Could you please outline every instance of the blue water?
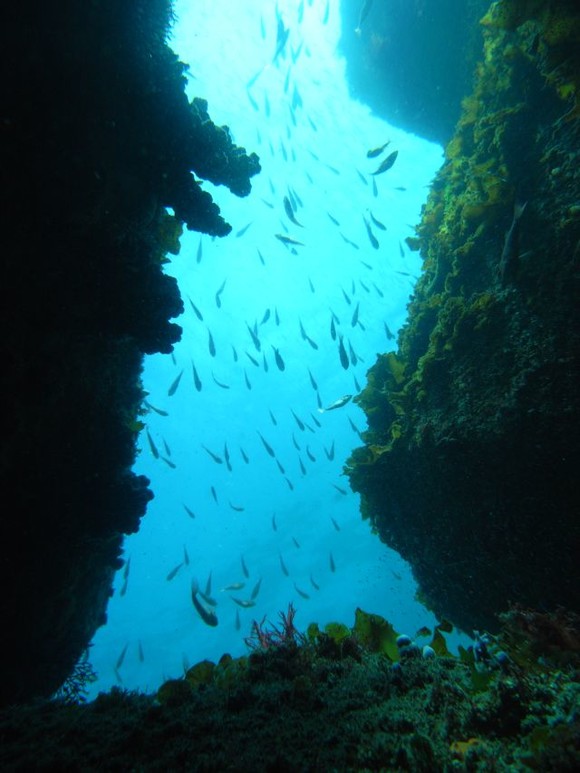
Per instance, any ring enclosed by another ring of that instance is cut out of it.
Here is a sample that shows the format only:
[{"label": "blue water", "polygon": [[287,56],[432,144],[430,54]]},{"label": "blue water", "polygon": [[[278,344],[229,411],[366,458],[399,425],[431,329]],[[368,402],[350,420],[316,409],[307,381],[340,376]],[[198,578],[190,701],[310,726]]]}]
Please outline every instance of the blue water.
[{"label": "blue water", "polygon": [[[360,431],[366,427],[364,413],[352,402],[332,412],[320,413],[308,370],[315,379],[323,407],[346,394],[355,394],[377,354],[395,348],[385,335],[384,322],[395,334],[405,320],[407,302],[420,271],[420,259],[405,247],[442,157],[442,148],[390,126],[348,96],[344,62],[336,55],[341,26],[337,0],[329,0],[328,22],[323,23],[327,0],[303,3],[303,20],[299,22],[299,1],[279,0],[277,5],[290,33],[284,56],[269,67],[276,44],[276,16],[271,0],[176,2],[177,22],[171,44],[182,60],[190,64],[189,95],[207,98],[213,122],[230,126],[235,143],[259,154],[262,168],[247,199],[237,199],[226,190],[204,183],[234,229],[224,240],[184,233],[180,254],[165,269],[178,279],[186,310],[178,321],[185,332],[173,355],[153,356],[146,359],[143,380],[151,404],[169,414],[148,413],[144,420],[158,451],[176,467],[153,455],[143,432],[135,471],[149,476],[155,496],[138,533],[125,540],[125,558],[131,561],[123,594],[124,569],[118,573],[106,623],[95,635],[90,658],[99,676],[91,694],[119,683],[130,689],[151,690],[200,659],[243,654],[252,619],[275,618],[291,601],[297,607],[297,627],[337,620],[352,625],[356,606],[386,616],[399,631],[412,635],[421,625],[433,625],[434,618],[414,600],[415,585],[406,562],[380,542],[359,514],[359,502],[341,473],[345,459],[360,442],[349,418]],[[210,629],[193,610],[190,590],[192,577],[205,589],[210,574],[219,625]],[[377,196],[373,193],[371,173],[381,160],[366,158],[366,151],[387,141],[400,153],[392,169],[376,178]],[[332,310],[341,322],[336,329],[352,346],[360,361],[344,370],[330,332]],[[301,200],[296,215],[303,228],[290,224],[282,205],[289,186]],[[373,227],[380,249],[372,248],[362,220],[370,211],[388,230]],[[253,608],[239,608],[230,597],[247,600],[260,577],[261,588]],[[232,470],[213,461],[202,445],[223,458],[227,442]],[[287,234],[304,243],[292,252],[274,234]],[[247,329],[257,321],[261,349],[258,353]],[[259,109],[252,107],[245,84],[265,67],[250,92]],[[284,474],[262,444],[258,430],[274,450]],[[193,387],[192,360],[203,384],[200,393]],[[273,347],[278,348],[286,366],[282,373],[275,364]],[[180,371],[184,374],[173,397],[167,392]],[[245,582],[238,592],[221,591],[228,583]],[[215,340],[216,356],[209,354],[208,329]],[[301,97],[292,123],[289,105]],[[203,313],[203,323],[195,315],[188,299]],[[214,297],[225,280],[219,309]],[[290,410],[308,425],[302,432]],[[356,304],[361,324],[351,325]],[[318,348],[302,337],[299,323]],[[182,562],[174,579],[166,576]],[[251,222],[243,237],[234,234]],[[250,576],[243,576],[242,555]],[[334,442],[334,460],[326,456]],[[260,325],[268,308],[271,317]]]}]

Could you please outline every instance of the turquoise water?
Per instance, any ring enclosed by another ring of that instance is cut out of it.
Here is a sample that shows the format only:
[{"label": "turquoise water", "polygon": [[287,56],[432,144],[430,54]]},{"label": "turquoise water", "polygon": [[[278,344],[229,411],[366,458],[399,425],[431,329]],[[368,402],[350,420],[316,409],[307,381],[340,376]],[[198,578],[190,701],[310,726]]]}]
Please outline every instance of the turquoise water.
[{"label": "turquoise water", "polygon": [[[275,5],[267,0],[200,0],[194,3],[176,2],[177,20],[171,45],[190,69],[189,95],[207,99],[213,123],[229,125],[235,143],[259,154],[262,170],[246,200],[204,182],[234,230],[222,240],[187,232],[166,271],[177,278],[184,301],[183,336],[173,355],[147,357],[143,377],[150,403],[168,416],[152,411],[143,419],[160,458],[155,457],[144,432],[135,471],[149,476],[155,496],[139,531],[124,542],[129,568],[118,572],[105,626],[96,633],[90,659],[99,676],[90,694],[118,683],[129,689],[154,690],[163,678],[182,675],[184,667],[202,659],[243,654],[252,619],[274,619],[293,601],[298,628],[337,620],[352,625],[356,606],[387,617],[399,631],[410,634],[435,620],[414,599],[416,588],[406,562],[380,542],[360,516],[358,497],[350,492],[341,468],[365,426],[364,413],[352,402],[330,412],[319,413],[317,392],[323,407],[362,388],[377,353],[395,348],[383,325],[395,334],[405,320],[407,302],[421,263],[403,241],[413,233],[432,178],[442,162],[442,148],[390,126],[348,95],[344,62],[336,52],[341,27],[337,0],[325,1],[276,3],[289,34],[285,49],[273,65],[277,25]],[[218,626],[208,627],[192,607],[191,579],[195,578],[204,591],[210,575]],[[391,170],[372,178],[381,159],[367,159],[367,151],[388,141],[399,156]],[[356,354],[357,362],[344,369],[330,327],[334,312],[336,331]],[[387,230],[370,223],[380,248],[372,247],[364,222],[372,214]],[[300,227],[290,222],[282,201],[293,196]],[[243,609],[231,599],[246,601],[261,578],[254,606]],[[290,249],[274,235],[287,235],[303,244]],[[261,351],[257,349],[248,330],[256,325]],[[231,583],[246,583],[237,591],[221,590]],[[283,372],[275,363],[275,348],[284,360]],[[184,372],[173,395],[167,394],[180,372]],[[192,361],[202,388],[195,389]],[[259,432],[275,453],[275,459],[267,451]],[[210,353],[209,332],[215,344],[215,357]],[[223,459],[218,464],[202,446]],[[231,472],[224,460],[227,443]],[[260,71],[249,91],[245,86]]]}]

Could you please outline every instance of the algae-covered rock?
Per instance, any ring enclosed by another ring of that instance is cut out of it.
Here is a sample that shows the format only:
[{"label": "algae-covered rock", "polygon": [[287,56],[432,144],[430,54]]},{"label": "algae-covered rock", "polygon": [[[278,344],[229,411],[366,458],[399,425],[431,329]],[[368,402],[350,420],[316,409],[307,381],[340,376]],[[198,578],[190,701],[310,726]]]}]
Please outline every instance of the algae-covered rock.
[{"label": "algae-covered rock", "polygon": [[361,511],[384,541],[411,563],[423,600],[438,614],[466,628],[497,628],[497,615],[512,601],[550,609],[560,604],[578,609],[580,590],[576,556],[580,551],[580,528],[575,514],[580,510],[579,466],[580,396],[577,386],[580,345],[577,267],[580,221],[576,213],[580,183],[577,158],[580,136],[577,84],[580,76],[579,9],[570,1],[539,3],[526,0],[493,3],[481,23],[485,46],[475,74],[473,93],[464,98],[462,113],[418,225],[416,243],[423,257],[423,272],[409,306],[409,319],[399,335],[397,352],[380,356],[369,372],[367,385],[356,400],[367,413],[369,429],[362,435],[365,445],[353,451],[346,467],[353,489],[361,493]]}]

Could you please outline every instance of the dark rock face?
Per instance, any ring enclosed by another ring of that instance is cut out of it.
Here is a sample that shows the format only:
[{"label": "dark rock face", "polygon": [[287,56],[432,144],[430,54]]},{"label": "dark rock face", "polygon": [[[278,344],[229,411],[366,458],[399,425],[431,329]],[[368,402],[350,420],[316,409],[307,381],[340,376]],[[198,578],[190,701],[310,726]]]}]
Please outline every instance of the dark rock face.
[{"label": "dark rock face", "polygon": [[400,334],[398,352],[381,356],[369,373],[368,385],[357,399],[368,415],[369,429],[363,436],[366,446],[354,451],[347,468],[353,488],[362,493],[362,509],[382,538],[411,562],[425,600],[438,613],[465,628],[497,628],[496,615],[513,602],[548,610],[563,605],[578,610],[580,589],[577,559],[580,549],[579,433],[580,429],[578,267],[580,232],[578,197],[580,178],[575,160],[579,143],[580,15],[570,3],[541,4],[523,1],[494,3],[484,18],[484,60],[478,64],[474,93],[465,99],[457,131],[446,149],[446,162],[435,181],[415,238],[407,241],[424,256],[424,271],[409,307],[409,321]]},{"label": "dark rock face", "polygon": [[[1,11],[0,52],[5,79],[0,133],[2,187],[2,356],[1,393],[4,409],[1,479],[5,505],[0,529],[3,649],[0,704],[52,693],[67,676],[104,618],[113,574],[121,565],[119,557],[123,535],[136,531],[152,494],[146,478],[131,473],[143,394],[140,383],[142,358],[145,353],[170,352],[182,329],[169,321],[184,309],[174,280],[162,272],[165,253],[178,250],[182,224],[217,236],[231,229],[192,174],[225,184],[239,196],[250,192],[250,177],[259,170],[258,158],[233,145],[227,129],[213,126],[202,100],[189,104],[184,92],[184,68],[164,42],[171,18],[169,0],[88,3],[70,0],[59,4],[38,2]],[[176,217],[168,215],[164,207],[173,207]]]},{"label": "dark rock face", "polygon": [[[476,56],[481,47],[481,38],[476,21],[484,14],[488,4],[487,0],[376,0],[368,4],[363,0],[340,0],[343,25],[340,47],[347,61],[347,73],[353,96],[365,102],[379,115],[394,125],[441,144],[447,142],[460,115],[461,100],[471,87]],[[359,28],[362,8],[366,5],[371,9]]]}]

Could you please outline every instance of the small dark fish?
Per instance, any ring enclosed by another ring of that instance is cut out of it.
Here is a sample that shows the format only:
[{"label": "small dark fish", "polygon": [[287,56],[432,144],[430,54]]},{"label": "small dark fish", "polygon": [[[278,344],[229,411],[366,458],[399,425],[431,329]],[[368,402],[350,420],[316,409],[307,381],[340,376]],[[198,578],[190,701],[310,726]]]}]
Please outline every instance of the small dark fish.
[{"label": "small dark fish", "polygon": [[252,386],[246,371],[244,369],[244,376],[245,384],[247,389],[250,390],[252,389]]},{"label": "small dark fish", "polygon": [[387,230],[386,226],[374,216],[372,212],[369,209],[369,214],[371,219],[375,226],[379,228],[380,230],[385,231]]},{"label": "small dark fish", "polygon": [[388,340],[393,340],[395,337],[393,333],[391,331],[386,322],[384,322],[384,327],[386,336]]},{"label": "small dark fish", "polygon": [[348,420],[352,429],[357,435],[361,436],[361,432],[356,426],[350,417],[348,417]]},{"label": "small dark fish", "polygon": [[361,286],[365,291],[365,292],[370,293],[370,289],[363,281],[359,279],[359,283]]},{"label": "small dark fish", "polygon": [[245,511],[245,507],[239,505],[235,505],[230,502],[232,501],[228,501],[230,508],[236,512],[243,512]]},{"label": "small dark fish", "polygon": [[362,181],[364,185],[368,185],[368,182],[365,176],[357,169],[354,171],[356,171],[361,181]]},{"label": "small dark fish", "polygon": [[299,455],[298,460],[299,458],[299,464],[302,475],[306,475],[307,473],[307,471]]},{"label": "small dark fish", "polygon": [[271,410],[269,410],[269,414],[272,422],[275,426],[277,425],[277,421],[274,415]]},{"label": "small dark fish", "polygon": [[242,447],[240,447],[240,452],[244,462],[247,464],[249,464],[249,458]]},{"label": "small dark fish", "polygon": [[161,416],[167,417],[169,415],[168,412],[158,408],[153,405],[146,400],[143,401],[146,407]]},{"label": "small dark fish", "polygon": [[169,581],[173,580],[180,570],[184,564],[182,562],[177,565],[170,571],[166,577],[166,580]]},{"label": "small dark fish", "polygon": [[259,325],[263,325],[270,319],[271,313],[269,308],[267,308]]},{"label": "small dark fish", "polygon": [[341,288],[341,290],[345,299],[347,303],[347,304],[351,305],[352,302],[350,297],[349,296],[343,288]]},{"label": "small dark fish", "polygon": [[116,670],[120,669],[123,664],[124,660],[128,647],[128,642],[123,648],[116,662],[115,669]]},{"label": "small dark fish", "polygon": [[348,492],[344,489],[340,487],[335,484],[331,484],[341,495],[346,496],[347,496]]},{"label": "small dark fish", "polygon": [[221,293],[222,295],[224,288],[225,290],[226,281],[228,280],[224,280],[222,284],[218,290],[216,292],[215,297],[215,301],[218,308],[221,308]]},{"label": "small dark fish", "polygon": [[353,374],[353,378],[355,387],[357,393],[360,393],[361,391],[361,387],[356,377],[357,376]]},{"label": "small dark fish", "polygon": [[216,350],[214,340],[210,330],[208,329],[208,346],[209,352],[212,357],[215,357],[216,354]]},{"label": "small dark fish", "polygon": [[277,366],[280,371],[284,371],[285,369],[285,365],[284,361],[277,348],[272,345],[272,347],[274,351],[275,361]]},{"label": "small dark fish", "polygon": [[401,258],[404,258],[405,256],[404,248],[403,247],[401,241],[399,241],[399,246],[400,254]]},{"label": "small dark fish", "polygon": [[367,220],[363,216],[363,219],[369,240],[371,244],[374,249],[379,249],[380,245],[378,240],[374,234]]},{"label": "small dark fish", "polygon": [[214,381],[220,388],[225,389],[230,389],[230,386],[216,379],[216,378],[212,371],[212,377]]},{"label": "small dark fish", "polygon": [[285,478],[286,482],[290,490],[292,491],[294,490],[294,486],[292,482],[286,477]]},{"label": "small dark fish", "polygon": [[350,361],[353,366],[355,366],[359,360],[362,361],[360,357],[358,356],[354,350],[350,341],[349,342],[349,351]]},{"label": "small dark fish", "polygon": [[301,419],[297,416],[293,410],[291,408],[291,412],[300,430],[303,431],[305,430],[305,426]]},{"label": "small dark fish", "polygon": [[358,321],[359,314],[359,310],[360,302],[357,302],[357,304],[353,313],[351,320],[351,327],[355,327]]},{"label": "small dark fish", "polygon": [[239,611],[240,610],[236,609],[235,626],[235,630],[238,631],[241,629],[241,623]]},{"label": "small dark fish", "polygon": [[154,442],[152,437],[148,430],[146,430],[146,434],[150,448],[152,454],[155,459],[159,459],[160,455],[156,445]]},{"label": "small dark fish", "polygon": [[278,468],[282,475],[285,475],[285,470],[283,466],[278,459],[275,459]]},{"label": "small dark fish", "polygon": [[276,456],[274,451],[272,448],[258,430],[257,433],[259,436],[263,444],[265,449],[269,455],[273,458],[277,457]]},{"label": "small dark fish", "polygon": [[342,232],[339,232],[340,236],[342,237],[343,241],[353,247],[354,249],[359,250],[359,245],[345,236]]},{"label": "small dark fish", "polygon": [[287,216],[292,223],[300,227],[304,226],[296,220],[293,209],[290,201],[288,197],[284,195],[283,202],[285,211]]},{"label": "small dark fish", "polygon": [[293,444],[296,449],[296,450],[300,451],[300,447],[295,438],[294,433],[292,433],[292,438]]},{"label": "small dark fish", "polygon": [[344,369],[348,369],[350,362],[344,345],[342,336],[340,336],[339,341],[339,355],[341,364]]},{"label": "small dark fish", "polygon": [[309,278],[308,277],[309,287],[311,292],[314,293],[315,293],[315,288],[313,284],[311,279]]},{"label": "small dark fish", "polygon": [[330,517],[330,519],[336,531],[338,532],[341,530],[339,525],[333,517]]},{"label": "small dark fish", "polygon": [[321,423],[318,420],[311,412],[310,415],[315,425],[320,428],[322,427]]},{"label": "small dark fish", "polygon": [[313,376],[309,368],[308,370],[309,376],[312,387],[315,391],[318,390],[318,386],[316,381]]},{"label": "small dark fish", "polygon": [[502,253],[500,258],[499,271],[501,280],[511,279],[516,272],[519,259],[519,247],[520,219],[526,208],[527,202],[523,204],[515,201],[512,222],[510,227],[505,237]]},{"label": "small dark fish", "polygon": [[245,577],[249,579],[249,572],[243,556],[243,554],[240,558],[242,571]]},{"label": "small dark fish", "polygon": [[394,164],[398,155],[398,151],[394,151],[390,154],[384,159],[376,170],[370,174],[377,175],[383,173],[391,168]]},{"label": "small dark fish", "polygon": [[198,320],[203,321],[203,316],[199,309],[197,307],[189,297],[188,299],[193,310],[198,319]]},{"label": "small dark fish", "polygon": [[168,396],[173,396],[175,393],[178,387],[184,371],[183,372],[183,368],[181,371],[172,383],[169,388],[167,392]]},{"label": "small dark fish", "polygon": [[125,579],[122,586],[120,590],[120,596],[122,597],[126,595],[128,584],[128,578],[125,578]]},{"label": "small dark fish", "polygon": [[373,197],[377,197],[378,195],[378,189],[376,179],[374,176],[372,179],[372,189]]},{"label": "small dark fish", "polygon": [[322,400],[321,402],[320,394],[317,392],[316,391],[317,405],[318,409],[322,408]]},{"label": "small dark fish", "polygon": [[214,486],[210,486],[210,491],[214,500],[217,503],[215,504],[219,504],[216,490]]},{"label": "small dark fish", "polygon": [[255,600],[259,594],[262,580],[262,578],[260,578],[254,587],[250,595],[250,600]]},{"label": "small dark fish", "polygon": [[303,243],[283,234],[275,234],[275,237],[285,245],[300,246],[304,246],[304,243]]},{"label": "small dark fish", "polygon": [[252,222],[249,222],[249,223],[237,231],[235,235],[238,238],[244,235],[250,227],[252,224]]},{"label": "small dark fish", "polygon": [[340,170],[333,166],[329,164],[325,163],[324,166],[330,170],[333,173],[338,176],[340,175]]},{"label": "small dark fish", "polygon": [[387,148],[391,141],[389,139],[386,143],[378,147],[368,150],[366,156],[370,159],[378,157],[383,151]]},{"label": "small dark fish", "polygon": [[276,326],[279,326],[280,322],[279,314],[278,313],[277,308],[275,308],[275,322]]},{"label": "small dark fish", "polygon": [[333,441],[330,447],[328,450],[323,446],[326,456],[331,462],[334,458],[335,454],[335,442]]},{"label": "small dark fish", "polygon": [[123,577],[125,580],[128,579],[130,571],[131,560],[130,556],[125,564],[123,573]]},{"label": "small dark fish", "polygon": [[329,553],[329,561],[330,571],[334,573],[336,570],[336,568],[332,553]]},{"label": "small dark fish", "polygon": [[194,383],[196,389],[199,393],[202,389],[202,383],[200,379],[199,378],[196,368],[192,360],[192,371]]},{"label": "small dark fish", "polygon": [[304,599],[308,600],[311,597],[306,592],[302,590],[294,583],[294,587],[297,593]]},{"label": "small dark fish", "polygon": [[340,227],[340,222],[328,212],[327,213],[327,214],[330,219],[335,225]]},{"label": "small dark fish", "polygon": [[257,252],[260,260],[262,264],[262,265],[266,266],[265,261],[263,256],[259,249],[257,249]]},{"label": "small dark fish", "polygon": [[196,262],[199,264],[201,262],[202,256],[202,239],[201,236],[199,241],[196,258]]},{"label": "small dark fish", "polygon": [[289,572],[285,564],[281,554],[279,554],[279,558],[280,566],[282,571],[285,576],[289,576]]},{"label": "small dark fish", "polygon": [[260,367],[260,363],[248,353],[246,352],[245,351],[246,355],[255,367]]},{"label": "small dark fish", "polygon": [[318,345],[312,338],[307,335],[305,339],[314,350],[318,350]]},{"label": "small dark fish", "polygon": [[310,450],[308,444],[306,447],[306,453],[308,457],[312,462],[316,462],[316,458],[312,453]]},{"label": "small dark fish", "polygon": [[276,516],[276,515],[277,514],[273,513],[271,522],[272,528],[275,531],[277,531]]},{"label": "small dark fish", "polygon": [[[248,88],[246,88],[246,92],[248,99],[254,110],[259,111],[259,106],[255,99],[253,97],[251,93]],[[238,235],[242,235],[240,234],[235,234]]]},{"label": "small dark fish", "polygon": [[232,472],[232,468],[230,460],[229,450],[226,442],[224,445],[224,457],[228,471]]},{"label": "small dark fish", "polygon": [[195,513],[186,505],[182,503],[182,505],[185,510],[187,514],[191,519],[195,519]]},{"label": "small dark fish", "polygon": [[206,452],[213,460],[215,462],[218,464],[222,464],[223,462],[222,458],[218,455],[214,453],[205,446],[206,445],[201,444],[202,447]]},{"label": "small dark fish", "polygon": [[138,654],[139,660],[142,664],[145,660],[144,656],[144,652],[141,641],[139,639],[138,644]]},{"label": "small dark fish", "polygon": [[251,337],[255,347],[259,353],[261,350],[261,343],[256,331],[246,322],[246,325]]},{"label": "small dark fish", "polygon": [[373,270],[373,266],[370,264],[362,260],[360,261],[363,266],[369,270]]},{"label": "small dark fish", "polygon": [[337,335],[335,326],[334,319],[335,318],[331,317],[331,321],[330,332],[332,340],[336,340]]},{"label": "small dark fish", "polygon": [[310,581],[315,590],[319,590],[320,588],[320,587],[315,581],[313,578],[312,573],[310,576]]},{"label": "small dark fish", "polygon": [[165,452],[169,458],[171,455],[171,451],[169,446],[165,438],[162,438],[163,445],[165,450]]},{"label": "small dark fish", "polygon": [[265,353],[263,353],[263,367],[265,372],[267,373],[269,369],[269,368]]},{"label": "small dark fish", "polygon": [[384,294],[382,290],[373,282],[373,286],[379,297],[383,298],[384,296]]},{"label": "small dark fish", "polygon": [[250,600],[239,599],[230,596],[231,599],[239,606],[243,608],[249,608],[255,606],[255,601],[250,599]]},{"label": "small dark fish", "polygon": [[184,564],[187,566],[191,565],[190,564],[190,560],[188,552],[185,545],[183,546],[184,560]]},{"label": "small dark fish", "polygon": [[160,458],[166,465],[172,469],[176,469],[176,464],[166,457],[161,455]]},{"label": "small dark fish", "polygon": [[208,625],[214,627],[218,625],[218,618],[214,612],[203,604],[197,597],[199,590],[196,580],[192,579],[191,592],[192,602],[201,619]]},{"label": "small dark fish", "polygon": [[238,355],[236,350],[234,346],[232,344],[232,349],[234,363],[238,361]]}]

